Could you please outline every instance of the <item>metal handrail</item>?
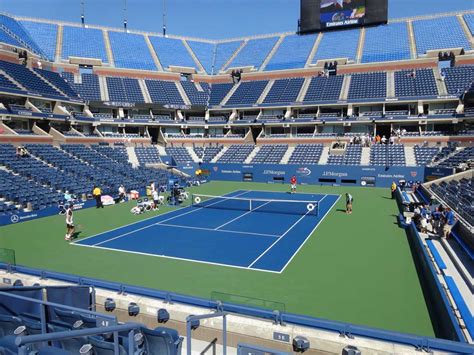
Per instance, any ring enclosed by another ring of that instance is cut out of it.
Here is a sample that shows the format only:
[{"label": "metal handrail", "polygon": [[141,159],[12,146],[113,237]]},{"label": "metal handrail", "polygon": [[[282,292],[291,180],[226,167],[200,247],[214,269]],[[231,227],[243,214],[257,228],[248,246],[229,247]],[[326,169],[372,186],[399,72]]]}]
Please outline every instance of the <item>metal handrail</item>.
[{"label": "metal handrail", "polygon": [[69,331],[64,331],[52,333],[22,336],[18,336],[15,340],[15,344],[19,347],[19,354],[23,355],[28,353],[27,346],[28,345],[35,343],[63,340],[100,334],[109,333],[113,333],[114,341],[114,353],[119,355],[119,350],[118,333],[128,331],[129,346],[128,351],[129,354],[133,354],[135,349],[134,330],[140,329],[142,325],[135,323],[126,323],[128,324],[110,326],[106,327],[91,328]]}]

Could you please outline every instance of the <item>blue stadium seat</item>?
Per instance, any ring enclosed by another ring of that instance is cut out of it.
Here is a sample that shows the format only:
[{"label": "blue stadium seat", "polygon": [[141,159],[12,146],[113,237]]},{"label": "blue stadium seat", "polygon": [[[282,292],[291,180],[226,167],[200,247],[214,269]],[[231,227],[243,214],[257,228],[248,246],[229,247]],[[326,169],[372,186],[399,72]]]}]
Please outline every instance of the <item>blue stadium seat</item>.
[{"label": "blue stadium seat", "polygon": [[214,74],[217,74],[230,59],[235,52],[239,49],[243,42],[244,41],[232,41],[228,42],[217,43],[215,50],[214,67]]},{"label": "blue stadium seat", "polygon": [[255,81],[241,82],[240,85],[227,102],[226,106],[251,105],[255,104],[259,98],[269,81],[263,80]]},{"label": "blue stadium seat", "polygon": [[55,59],[57,35],[58,27],[56,24],[28,21],[20,21],[20,22],[28,32],[32,38],[46,55],[48,59],[53,61]]},{"label": "blue stadium seat", "polygon": [[352,30],[347,30],[328,32],[324,33],[312,62],[315,63],[319,60],[342,58],[347,58],[350,60],[355,60],[357,52],[358,42],[359,44],[360,29],[354,29]]},{"label": "blue stadium seat", "polygon": [[413,77],[413,71],[407,70],[399,71],[395,72],[395,93],[396,97],[421,97],[432,96],[436,97],[438,95],[438,91],[433,71],[433,69],[419,69],[414,71],[415,75]]},{"label": "blue stadium seat", "polygon": [[386,90],[387,86],[386,81],[387,80],[385,72],[374,72],[372,73],[364,73],[352,74],[351,79],[348,96],[348,100],[363,100],[381,98],[386,98]]},{"label": "blue stadium seat", "polygon": [[432,50],[452,48],[464,48],[466,51],[472,49],[457,17],[452,16],[450,17],[443,17],[432,19],[413,21],[413,27],[418,54],[425,54],[427,50]]},{"label": "blue stadium seat", "polygon": [[163,37],[153,36],[148,37],[158,57],[163,68],[166,69],[170,66],[180,66],[187,67],[196,68],[196,64],[184,44],[182,40],[178,39]]},{"label": "blue stadium seat", "polygon": [[63,33],[62,59],[67,59],[70,57],[75,57],[94,58],[101,59],[104,63],[108,63],[108,60],[106,52],[104,39],[102,30],[84,27],[63,26]]},{"label": "blue stadium seat", "polygon": [[316,35],[307,35],[303,36],[297,35],[287,35],[284,39],[270,60],[265,69],[265,71],[303,68],[314,45],[317,37]]},{"label": "blue stadium seat", "polygon": [[144,35],[122,32],[109,31],[110,46],[112,50],[115,66],[119,68],[125,68],[143,70],[157,70],[157,69],[145,40]]},{"label": "blue stadium seat", "polygon": [[239,52],[229,65],[228,68],[235,68],[251,66],[258,70],[278,40],[278,37],[269,37],[271,38],[253,39],[249,40],[245,45]]},{"label": "blue stadium seat", "polygon": [[318,164],[319,160],[320,160],[323,149],[323,144],[298,144],[295,148],[292,154],[289,159],[288,164]]},{"label": "blue stadium seat", "polygon": [[411,57],[407,24],[403,22],[391,23],[387,25],[366,28],[362,62],[374,62],[393,61],[410,59]]},{"label": "blue stadium seat", "polygon": [[339,100],[340,94],[342,87],[344,76],[340,75],[335,76],[323,77],[313,77],[308,88],[305,96],[303,100],[305,102],[336,101]]},{"label": "blue stadium seat", "polygon": [[214,52],[216,45],[212,44],[212,43],[187,40],[188,44],[204,69],[207,74],[213,74],[217,71],[214,69]]},{"label": "blue stadium seat", "polygon": [[74,74],[67,72],[63,72],[61,75],[74,90],[78,93],[81,98],[85,100],[96,101],[102,101],[101,96],[99,80],[97,75],[88,73],[83,73],[81,76],[81,83],[74,83]]},{"label": "blue stadium seat", "polygon": [[287,104],[294,103],[296,100],[304,82],[304,78],[294,78],[292,79],[280,79],[275,81],[265,98],[263,102],[265,104],[272,104],[276,103]]}]

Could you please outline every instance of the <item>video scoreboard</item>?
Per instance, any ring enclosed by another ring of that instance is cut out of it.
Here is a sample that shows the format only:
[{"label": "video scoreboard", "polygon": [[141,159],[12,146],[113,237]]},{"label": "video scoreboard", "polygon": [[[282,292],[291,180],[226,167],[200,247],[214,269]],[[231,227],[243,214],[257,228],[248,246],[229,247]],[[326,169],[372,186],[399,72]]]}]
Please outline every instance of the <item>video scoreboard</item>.
[{"label": "video scoreboard", "polygon": [[349,27],[387,23],[388,15],[388,0],[301,0],[301,14],[299,24],[299,33],[303,34],[344,27]]}]

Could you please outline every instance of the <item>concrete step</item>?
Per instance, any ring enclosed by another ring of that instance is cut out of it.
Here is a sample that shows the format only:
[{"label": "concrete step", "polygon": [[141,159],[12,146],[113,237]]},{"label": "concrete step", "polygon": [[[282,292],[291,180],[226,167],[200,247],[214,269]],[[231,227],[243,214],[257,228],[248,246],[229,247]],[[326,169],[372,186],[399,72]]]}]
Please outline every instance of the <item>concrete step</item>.
[{"label": "concrete step", "polygon": [[153,60],[159,71],[164,71],[164,70],[158,57],[152,45],[148,36],[149,35],[144,35],[145,41],[149,50]]},{"label": "concrete step", "polygon": [[224,154],[228,149],[227,145],[226,147],[225,145],[222,150],[211,160],[211,163],[216,163]]},{"label": "concrete step", "polygon": [[167,154],[164,146],[159,144],[155,146],[158,151],[160,156],[166,156]]},{"label": "concrete step", "polygon": [[299,93],[296,101],[298,102],[302,102],[303,101],[305,97],[310,84],[312,79],[311,77],[307,77],[304,81]]},{"label": "concrete step", "polygon": [[101,94],[101,97],[102,101],[109,101],[109,97],[108,88],[107,84],[106,77],[102,76],[100,76],[98,77],[99,81],[99,85]]},{"label": "concrete step", "polygon": [[365,166],[370,165],[370,147],[364,147],[362,148],[361,161],[361,165]]},{"label": "concrete step", "polygon": [[249,155],[244,162],[246,164],[252,163],[251,162],[256,155],[259,151],[261,147],[260,146],[256,146],[254,149]]},{"label": "concrete step", "polygon": [[233,95],[240,85],[241,82],[239,82],[230,89],[228,93],[221,102],[220,105],[220,106],[224,106],[230,98]]},{"label": "concrete step", "polygon": [[435,79],[438,92],[438,94],[443,96],[448,94],[448,91],[444,80],[442,79],[440,71],[438,68],[432,68],[433,71]]},{"label": "concrete step", "polygon": [[185,104],[190,106],[191,104],[191,103],[185,91],[180,82],[175,82],[175,84],[181,96],[182,97]]},{"label": "concrete step", "polygon": [[264,71],[264,70],[269,62],[280,46],[283,41],[285,37],[283,35],[279,37],[278,41],[277,41],[272,49],[265,59],[261,66],[260,65],[259,71]]},{"label": "concrete step", "polygon": [[386,88],[387,96],[388,98],[392,98],[395,97],[395,75],[393,71],[389,71],[388,73],[387,71],[387,77]]},{"label": "concrete step", "polygon": [[328,161],[329,155],[329,146],[324,146],[323,149],[320,159],[318,163],[320,165],[326,165]]},{"label": "concrete step", "polygon": [[365,41],[365,36],[366,32],[365,31],[365,27],[362,27],[360,33],[359,41],[357,51],[356,58],[356,62],[359,63],[362,61],[363,52]]},{"label": "concrete step", "polygon": [[323,36],[323,32],[320,32],[316,39],[315,40],[314,44],[305,64],[305,68],[310,66],[312,64],[313,60],[318,48]]},{"label": "concrete step", "polygon": [[344,77],[340,95],[339,100],[347,100],[350,86],[351,80],[351,75],[345,75]]},{"label": "concrete step", "polygon": [[405,156],[406,166],[416,166],[416,159],[413,146],[409,146],[405,145],[404,148]]},{"label": "concrete step", "polygon": [[194,147],[187,146],[186,149],[191,157],[193,161],[194,162],[196,163],[200,161],[199,157],[198,157],[193,148]]},{"label": "concrete step", "polygon": [[109,36],[107,30],[103,30],[103,35],[106,51],[108,62],[110,65],[110,66],[114,67],[115,66],[114,61],[113,53],[111,48]]},{"label": "concrete step", "polygon": [[56,62],[60,62],[61,60],[62,53],[63,35],[63,25],[58,25],[57,36],[56,42],[55,59]]},{"label": "concrete step", "polygon": [[410,46],[411,58],[413,59],[417,58],[417,55],[416,42],[414,34],[413,25],[412,21],[407,21],[408,32],[409,36]]},{"label": "concrete step", "polygon": [[133,167],[137,167],[141,165],[140,164],[136,155],[136,153],[134,147],[126,147],[126,151],[128,156],[128,160],[130,164],[131,163]]},{"label": "concrete step", "polygon": [[142,92],[143,98],[144,96],[145,103],[152,103],[152,100],[147,87],[144,79],[138,79],[138,82]]},{"label": "concrete step", "polygon": [[246,44],[247,44],[248,40],[244,40],[242,43],[232,55],[229,59],[223,66],[222,68],[215,68],[214,73],[214,74],[218,74],[221,69],[224,70],[228,67],[239,53]]},{"label": "concrete step", "polygon": [[275,80],[270,80],[266,86],[262,93],[257,101],[257,104],[261,104],[263,103],[265,99],[272,87],[275,82]]},{"label": "concrete step", "polygon": [[295,149],[295,146],[289,146],[289,147],[282,158],[283,159],[279,162],[282,164],[288,164],[289,160],[291,157]]}]

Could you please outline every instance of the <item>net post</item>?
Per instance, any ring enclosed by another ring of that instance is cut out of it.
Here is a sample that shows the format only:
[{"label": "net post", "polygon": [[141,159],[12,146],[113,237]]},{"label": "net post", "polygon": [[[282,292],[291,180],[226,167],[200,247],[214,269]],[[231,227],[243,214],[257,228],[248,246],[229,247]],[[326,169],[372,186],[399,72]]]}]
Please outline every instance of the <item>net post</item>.
[{"label": "net post", "polygon": [[249,211],[252,211],[253,210],[252,205],[252,201],[253,200],[249,199]]}]

